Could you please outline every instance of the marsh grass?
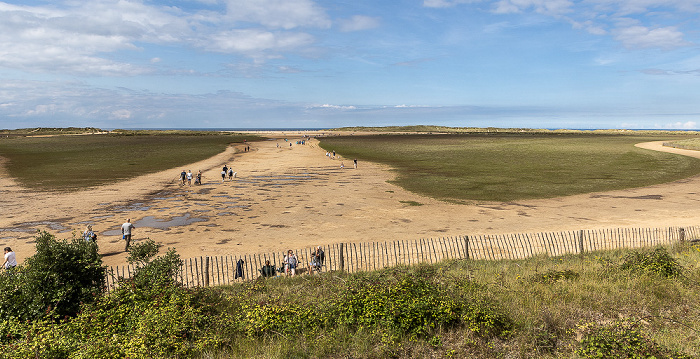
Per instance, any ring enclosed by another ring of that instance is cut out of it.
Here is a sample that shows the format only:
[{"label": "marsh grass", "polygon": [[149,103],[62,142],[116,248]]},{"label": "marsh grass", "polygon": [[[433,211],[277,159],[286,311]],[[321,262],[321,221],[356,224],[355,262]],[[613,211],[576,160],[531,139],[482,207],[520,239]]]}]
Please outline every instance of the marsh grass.
[{"label": "marsh grass", "polygon": [[[7,172],[25,187],[37,190],[56,191],[74,190],[111,183],[203,160],[224,151],[229,144],[256,139],[250,136],[223,134],[213,132],[205,133],[191,132],[193,133],[152,131],[132,131],[119,134],[70,136],[66,135],[47,137],[13,137],[0,139],[0,156],[8,159],[6,166]],[[172,174],[173,179],[178,176],[179,172]],[[198,169],[191,169],[194,173]]]},{"label": "marsh grass", "polygon": [[635,148],[636,143],[657,140],[661,137],[634,135],[601,135],[570,133],[473,133],[442,135],[383,135],[330,137],[321,139],[321,147],[330,151],[334,150],[344,157],[383,163],[395,168],[396,178],[393,182],[413,192],[439,199],[461,203],[473,201],[509,201],[522,199],[547,198],[652,185],[689,177],[700,173],[700,160],[688,157]]},{"label": "marsh grass", "polygon": [[700,139],[696,138],[691,138],[693,139],[687,139],[667,142],[663,145],[667,146],[684,149],[695,150],[700,150]]}]

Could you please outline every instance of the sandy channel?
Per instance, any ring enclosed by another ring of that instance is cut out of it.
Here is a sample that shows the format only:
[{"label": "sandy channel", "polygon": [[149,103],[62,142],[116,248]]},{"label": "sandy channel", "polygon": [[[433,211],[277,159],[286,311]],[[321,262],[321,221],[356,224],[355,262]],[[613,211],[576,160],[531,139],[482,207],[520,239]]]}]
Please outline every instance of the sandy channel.
[{"label": "sandy channel", "polygon": [[[237,145],[210,159],[177,168],[75,193],[55,193],[37,192],[20,187],[0,169],[0,205],[4,210],[0,222],[0,245],[13,247],[20,262],[34,251],[34,237],[37,230],[45,230],[62,239],[77,235],[90,223],[99,235],[98,241],[105,265],[121,265],[127,262],[119,227],[129,217],[135,225],[134,240],[149,238],[177,250],[182,258],[217,255],[267,253],[341,242],[389,241],[397,239],[433,238],[464,235],[526,233],[605,228],[686,226],[697,225],[700,217],[700,176],[660,185],[617,191],[585,194],[560,198],[499,203],[451,204],[414,194],[388,183],[394,174],[389,167],[360,161],[356,170],[351,159],[329,159],[314,139],[298,145],[302,133],[263,133],[274,140],[250,143],[250,152]],[[178,176],[182,169],[203,172],[203,185],[180,186]],[[637,145],[642,148],[676,153],[700,158],[700,151],[688,151],[663,147],[661,141]],[[235,179],[222,181],[220,174],[223,165],[232,166],[237,174]]]}]

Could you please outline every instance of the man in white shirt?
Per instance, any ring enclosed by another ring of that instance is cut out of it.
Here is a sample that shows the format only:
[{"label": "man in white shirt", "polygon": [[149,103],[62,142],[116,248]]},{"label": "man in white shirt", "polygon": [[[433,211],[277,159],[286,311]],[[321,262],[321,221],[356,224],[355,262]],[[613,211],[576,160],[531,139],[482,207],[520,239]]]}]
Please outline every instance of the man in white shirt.
[{"label": "man in white shirt", "polygon": [[128,251],[129,245],[130,247],[131,235],[131,230],[136,228],[135,227],[134,225],[130,223],[130,219],[127,219],[125,223],[123,224],[121,229],[123,234],[123,238],[125,241],[125,251]]},{"label": "man in white shirt", "polygon": [[4,250],[4,256],[5,260],[3,264],[3,268],[7,269],[12,268],[17,266],[17,264],[15,254],[10,247],[5,247]]}]

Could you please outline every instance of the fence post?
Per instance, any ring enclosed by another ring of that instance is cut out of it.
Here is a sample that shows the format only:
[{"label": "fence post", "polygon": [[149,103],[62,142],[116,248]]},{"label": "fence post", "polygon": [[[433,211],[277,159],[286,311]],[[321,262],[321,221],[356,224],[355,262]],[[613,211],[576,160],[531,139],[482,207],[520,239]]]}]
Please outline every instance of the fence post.
[{"label": "fence post", "polygon": [[209,285],[209,257],[207,256],[205,257],[204,276],[204,283],[205,287],[208,287]]},{"label": "fence post", "polygon": [[682,227],[680,227],[679,230],[679,239],[682,244],[685,240],[685,229]]},{"label": "fence post", "polygon": [[339,265],[340,271],[344,271],[344,244],[342,243],[340,243],[339,260]]},{"label": "fence post", "polygon": [[579,254],[583,255],[584,253],[584,230],[580,230],[579,233],[578,243],[579,245]]},{"label": "fence post", "polygon": [[468,260],[469,260],[469,236],[464,236],[465,250],[465,259]]}]

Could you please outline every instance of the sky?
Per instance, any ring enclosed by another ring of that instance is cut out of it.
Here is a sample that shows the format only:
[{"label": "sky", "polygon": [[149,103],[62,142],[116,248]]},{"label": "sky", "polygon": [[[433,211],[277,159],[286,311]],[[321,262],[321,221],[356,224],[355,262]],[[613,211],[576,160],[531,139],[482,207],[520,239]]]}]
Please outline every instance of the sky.
[{"label": "sky", "polygon": [[458,127],[656,129],[700,129],[700,0],[207,0],[18,0],[0,3],[0,129],[40,127],[159,128],[327,128],[349,126],[438,125]]}]

